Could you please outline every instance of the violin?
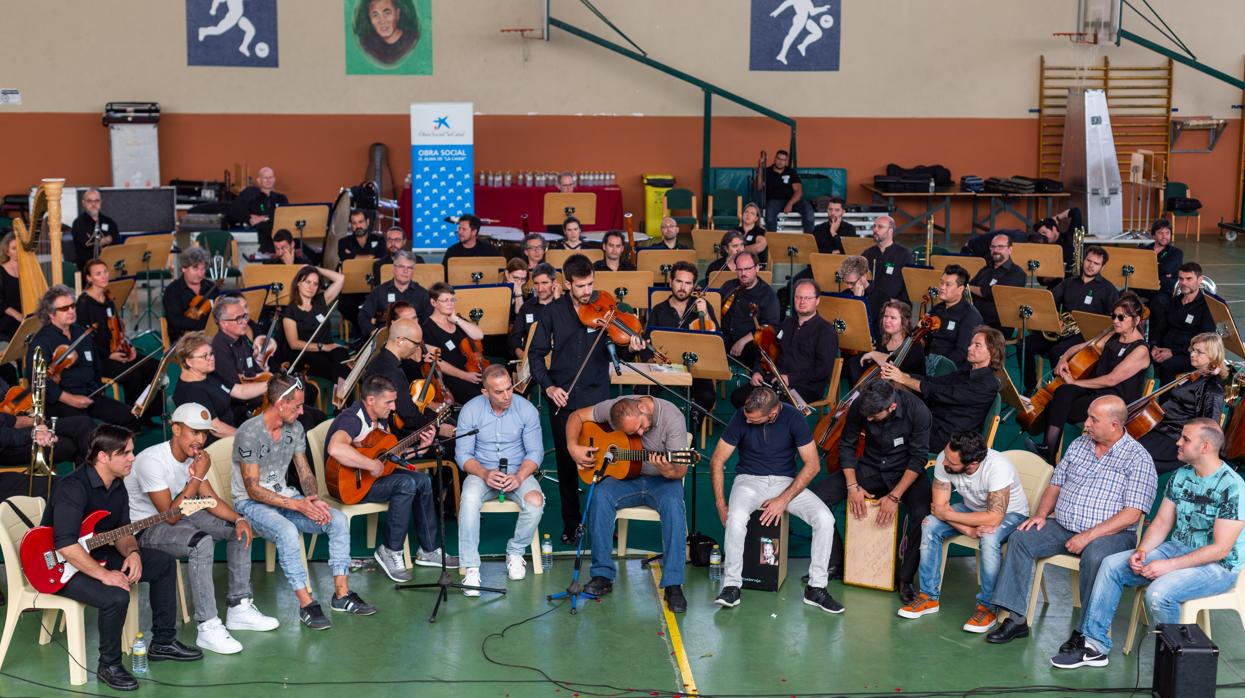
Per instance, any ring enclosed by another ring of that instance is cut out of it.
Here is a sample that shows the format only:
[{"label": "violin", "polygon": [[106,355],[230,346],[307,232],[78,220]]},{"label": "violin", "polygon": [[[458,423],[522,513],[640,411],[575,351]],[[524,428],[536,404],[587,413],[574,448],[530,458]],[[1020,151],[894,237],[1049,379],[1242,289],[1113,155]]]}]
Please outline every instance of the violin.
[{"label": "violin", "polygon": [[[466,337],[459,342],[459,348],[466,358],[464,370],[470,373],[478,373],[491,364],[483,357],[483,350],[482,341]],[[469,314],[473,323],[478,323],[483,314],[481,309],[476,308],[471,310]]]},{"label": "violin", "polygon": [[1179,386],[1185,383],[1198,378],[1203,374],[1197,371],[1192,371],[1179,376],[1169,383],[1148,395],[1134,401],[1127,406],[1128,419],[1126,425],[1129,435],[1136,439],[1140,439],[1148,433],[1164,419],[1165,412],[1159,403],[1159,398]]},{"label": "violin", "polygon": [[96,325],[91,325],[75,340],[69,344],[57,346],[52,353],[52,360],[48,363],[46,377],[59,382],[64,371],[76,364],[79,354],[75,349],[96,329]]},{"label": "violin", "polygon": [[[604,329],[613,343],[620,345],[628,345],[631,337],[642,337],[642,326],[638,317],[634,314],[620,311],[613,295],[605,291],[594,291],[590,301],[579,306],[577,313],[583,325],[592,328]],[[655,359],[660,363],[669,364],[671,360],[645,340]]]},{"label": "violin", "polygon": [[[707,332],[717,331],[718,325],[708,314],[697,309],[696,312],[696,319],[691,322],[689,329],[698,331]],[[696,307],[698,301],[705,298],[706,292],[702,291],[693,291],[689,300],[690,307]]]},{"label": "violin", "polygon": [[[424,377],[411,382],[409,387],[412,399],[417,407],[421,410],[425,410],[429,405],[437,403],[453,403],[453,396],[443,382],[442,372],[439,367],[440,355],[440,349],[424,347],[427,359],[420,367]],[[394,424],[400,429],[405,427],[398,418]]]},{"label": "violin", "polygon": [[742,286],[736,285],[722,302],[721,307],[721,317],[725,318],[729,313],[733,305],[736,295],[741,287]]},{"label": "violin", "polygon": [[107,327],[110,333],[109,350],[110,354],[121,353],[129,357],[134,353],[133,347],[125,334],[123,322],[120,318],[119,311],[114,304],[110,291],[105,288],[104,295],[106,301],[113,305],[113,313],[107,318]]},{"label": "violin", "polygon": [[187,308],[183,314],[186,318],[196,321],[205,318],[212,309],[212,303],[208,296],[216,289],[216,285],[214,281],[208,281],[208,286],[203,291],[192,298]]}]

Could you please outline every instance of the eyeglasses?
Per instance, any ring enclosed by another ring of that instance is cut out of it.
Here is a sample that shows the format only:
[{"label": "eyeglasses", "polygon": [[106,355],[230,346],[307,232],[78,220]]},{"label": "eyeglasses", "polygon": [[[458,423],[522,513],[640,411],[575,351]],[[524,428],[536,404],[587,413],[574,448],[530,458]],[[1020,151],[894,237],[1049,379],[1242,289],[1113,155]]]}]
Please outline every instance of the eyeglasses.
[{"label": "eyeglasses", "polygon": [[76,307],[73,303],[65,305],[53,307],[53,312],[64,312],[75,309]]},{"label": "eyeglasses", "polygon": [[801,301],[812,301],[817,300],[817,296],[809,295],[796,295],[794,300]]},{"label": "eyeglasses", "polygon": [[231,318],[222,318],[219,322],[223,324],[226,323],[238,323],[245,322],[248,318],[246,314]]},{"label": "eyeglasses", "polygon": [[278,401],[283,400],[296,390],[303,390],[304,387],[300,378],[295,377],[293,383],[284,391],[278,396]]},{"label": "eyeglasses", "polygon": [[1196,354],[1199,355],[1208,355],[1208,353],[1201,349],[1195,347],[1190,349],[1189,353],[1192,355]]},{"label": "eyeglasses", "polygon": [[214,352],[208,351],[209,352],[198,354],[192,354],[187,358],[196,359],[210,359],[214,358]]},{"label": "eyeglasses", "polygon": [[100,203],[102,199],[96,198],[84,198],[82,203]]},{"label": "eyeglasses", "polygon": [[757,266],[742,267],[737,265],[736,267],[736,271],[752,271],[757,269]]},{"label": "eyeglasses", "polygon": [[394,265],[394,271],[398,270],[413,271],[415,265],[406,264],[402,265]]}]

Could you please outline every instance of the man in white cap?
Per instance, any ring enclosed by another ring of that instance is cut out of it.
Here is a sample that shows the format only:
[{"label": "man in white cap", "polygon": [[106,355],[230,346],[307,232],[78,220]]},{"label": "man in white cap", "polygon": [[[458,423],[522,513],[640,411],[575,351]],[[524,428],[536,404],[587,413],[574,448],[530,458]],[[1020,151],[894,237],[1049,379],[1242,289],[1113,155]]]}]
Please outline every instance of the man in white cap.
[{"label": "man in white cap", "polygon": [[[241,652],[242,646],[228,630],[273,630],[279,625],[278,620],[264,615],[254,606],[250,579],[251,563],[250,545],[253,535],[250,524],[215,493],[206,477],[212,461],[203,448],[213,423],[209,411],[198,403],[184,403],[172,415],[172,439],[147,448],[136,457],[131,476],[124,479],[128,491],[132,519],[137,520],[177,507],[186,498],[211,497],[218,501],[215,507],[185,516],[177,516],[138,534],[141,547],[163,551],[177,558],[189,557],[189,579],[198,629],[197,646],[223,655]],[[229,578],[227,619],[223,625],[218,615],[212,574],[215,544],[218,540],[226,540]]]}]

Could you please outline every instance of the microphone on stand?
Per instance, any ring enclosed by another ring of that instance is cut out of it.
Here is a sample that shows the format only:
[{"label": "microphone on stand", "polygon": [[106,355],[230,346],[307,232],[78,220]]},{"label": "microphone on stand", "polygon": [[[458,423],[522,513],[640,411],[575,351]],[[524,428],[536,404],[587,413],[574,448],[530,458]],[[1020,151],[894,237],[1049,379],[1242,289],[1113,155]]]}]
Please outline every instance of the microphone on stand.
[{"label": "microphone on stand", "polygon": [[607,346],[611,361],[617,376],[621,376],[622,374],[620,361],[617,355],[616,345],[611,342],[608,342]]}]

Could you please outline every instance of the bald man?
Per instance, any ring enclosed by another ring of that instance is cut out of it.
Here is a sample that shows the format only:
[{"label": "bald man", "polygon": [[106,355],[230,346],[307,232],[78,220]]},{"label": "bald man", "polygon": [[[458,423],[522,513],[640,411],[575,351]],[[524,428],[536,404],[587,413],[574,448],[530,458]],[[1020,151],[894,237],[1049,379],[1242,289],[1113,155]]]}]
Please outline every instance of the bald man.
[{"label": "bald man", "polygon": [[408,389],[410,381],[403,370],[402,361],[419,358],[422,336],[422,331],[417,319],[398,319],[390,325],[387,341],[367,368],[367,376],[381,375],[387,378],[397,389],[396,403],[394,412],[402,421],[406,429],[414,428],[426,421],[421,410],[415,405]]},{"label": "bald man", "polygon": [[241,211],[239,216],[236,208],[232,217],[254,228],[257,233],[260,251],[272,255],[275,249],[272,237],[272,225],[276,207],[283,205],[289,205],[289,200],[285,195],[275,190],[276,177],[275,172],[270,166],[260,167],[255,178],[255,185],[247,187],[239,196],[237,201]]},{"label": "bald man", "polygon": [[[1095,580],[1104,558],[1135,547],[1137,539],[1136,527],[1153,505],[1157,487],[1157,475],[1150,454],[1126,432],[1127,407],[1119,396],[1102,396],[1090,404],[1083,434],[1071,443],[1031,517],[1019,525],[1009,540],[1009,546],[991,602],[1010,615],[986,640],[999,645],[1029,635],[1026,612],[1037,560],[1057,554],[1072,554],[1080,557],[1079,588],[1082,604],[1092,598]],[[1078,629],[1059,649],[1062,655],[1084,646],[1084,637]]]},{"label": "bald man", "polygon": [[662,250],[681,250],[690,249],[685,245],[678,243],[679,226],[673,217],[666,216],[661,221],[660,230],[661,238],[653,243],[645,249]]},{"label": "bald man", "polygon": [[895,299],[910,303],[903,277],[902,268],[915,265],[914,258],[909,250],[895,241],[895,220],[886,214],[875,219],[872,228],[872,236],[876,244],[866,249],[862,255],[870,264],[870,276],[879,302]]}]

